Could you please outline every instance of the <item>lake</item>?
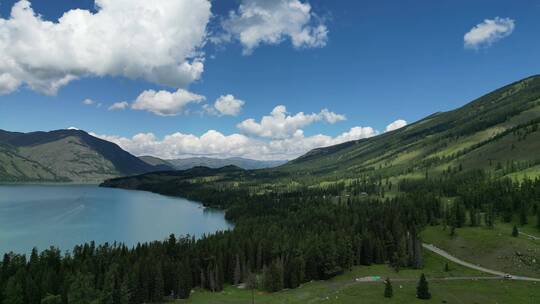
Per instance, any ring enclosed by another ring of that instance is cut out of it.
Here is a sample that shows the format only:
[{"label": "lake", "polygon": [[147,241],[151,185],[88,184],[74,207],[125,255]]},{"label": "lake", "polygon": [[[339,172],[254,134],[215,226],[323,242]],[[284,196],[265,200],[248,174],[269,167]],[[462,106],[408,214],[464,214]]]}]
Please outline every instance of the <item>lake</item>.
[{"label": "lake", "polygon": [[200,204],[181,198],[169,197],[148,192],[85,186],[0,185],[0,254],[11,251],[19,253],[28,253],[34,246],[41,250],[53,245],[64,251],[71,250],[75,245],[94,240],[98,244],[108,242],[119,241],[131,246],[141,242],[166,239],[171,233],[184,235],[189,234],[197,237],[220,230],[229,229],[233,226],[224,219],[224,213],[218,210],[206,209]]}]

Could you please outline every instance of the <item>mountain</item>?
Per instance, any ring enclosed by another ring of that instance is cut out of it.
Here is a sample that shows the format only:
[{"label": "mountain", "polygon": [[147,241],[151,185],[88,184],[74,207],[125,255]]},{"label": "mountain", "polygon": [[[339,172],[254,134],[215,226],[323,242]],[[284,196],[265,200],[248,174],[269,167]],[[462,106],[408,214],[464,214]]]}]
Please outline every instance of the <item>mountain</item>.
[{"label": "mountain", "polygon": [[538,130],[540,119],[540,76],[534,76],[516,82],[494,91],[456,110],[436,113],[406,127],[371,138],[346,143],[331,147],[316,149],[280,168],[284,172],[306,171],[316,175],[329,176],[338,174],[342,178],[349,178],[365,173],[375,174],[382,177],[413,178],[430,174],[438,175],[453,170],[468,171],[478,169],[484,169],[500,175],[537,174],[540,170],[540,134]]},{"label": "mountain", "polygon": [[29,133],[11,132],[0,130],[0,181],[16,182],[21,181],[81,182],[100,182],[107,178],[144,173],[159,170],[125,151],[115,144],[95,137],[81,130],[59,130],[47,132],[33,132]]},{"label": "mountain", "polygon": [[[403,180],[417,179],[465,173],[481,169],[496,177],[510,177],[519,179],[540,176],[540,76],[533,76],[505,86],[452,111],[436,113],[400,129],[369,138],[313,150],[296,159],[276,168],[227,174],[209,173],[206,179],[191,179],[187,176],[165,178],[161,174],[159,179],[150,174],[144,176],[145,184],[153,184],[153,189],[158,189],[157,185],[163,181],[189,184],[191,194],[196,184],[205,192],[223,189],[240,189],[244,186],[251,191],[265,192],[270,191],[291,191],[301,186],[326,188],[335,185],[345,185],[363,180],[374,180],[378,183],[396,184]],[[117,180],[106,185],[123,187],[127,183]],[[198,183],[199,180],[212,180],[212,183]],[[182,195],[184,189],[177,187],[177,194]],[[139,177],[130,177],[132,182]]]},{"label": "mountain", "polygon": [[169,162],[156,157],[150,156],[140,156],[139,159],[144,162],[152,166],[160,171],[168,171],[175,170],[174,166]]},{"label": "mountain", "polygon": [[151,156],[141,156],[140,159],[153,166],[167,166],[176,170],[184,170],[199,166],[211,168],[219,168],[232,165],[244,169],[259,169],[276,167],[285,164],[287,161],[267,161],[248,159],[239,157],[222,159],[205,157],[196,157],[180,159],[165,160]]}]

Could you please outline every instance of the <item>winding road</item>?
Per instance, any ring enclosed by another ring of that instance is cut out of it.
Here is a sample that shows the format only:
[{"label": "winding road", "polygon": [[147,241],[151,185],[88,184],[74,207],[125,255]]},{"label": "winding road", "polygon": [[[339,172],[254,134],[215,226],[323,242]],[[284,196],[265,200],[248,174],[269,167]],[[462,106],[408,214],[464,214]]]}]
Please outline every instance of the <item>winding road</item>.
[{"label": "winding road", "polygon": [[540,282],[540,279],[536,278],[517,276],[498,271],[482,267],[462,260],[435,246],[431,244],[422,244],[423,248],[443,257],[451,261],[466,267],[486,273],[491,274],[497,276],[501,278],[509,278],[507,279],[526,281]]},{"label": "winding road", "polygon": [[537,237],[526,233],[520,232],[518,233],[522,235],[523,235],[529,238],[529,239],[536,240],[540,240],[540,237]]}]

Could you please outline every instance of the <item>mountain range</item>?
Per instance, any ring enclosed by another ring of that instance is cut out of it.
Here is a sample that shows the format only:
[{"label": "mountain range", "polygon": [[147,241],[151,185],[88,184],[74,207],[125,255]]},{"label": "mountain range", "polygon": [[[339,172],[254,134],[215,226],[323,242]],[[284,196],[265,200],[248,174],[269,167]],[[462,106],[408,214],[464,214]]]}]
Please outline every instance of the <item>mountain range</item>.
[{"label": "mountain range", "polygon": [[192,178],[187,174],[180,175],[152,174],[109,181],[105,185],[116,187],[158,189],[157,184],[188,182],[191,190],[199,180],[212,180],[212,183],[198,183],[199,187],[210,191],[232,187],[240,189],[243,185],[252,191],[290,191],[298,186],[315,187],[329,187],[333,185],[343,185],[363,179],[370,179],[395,185],[405,179],[417,179],[429,176],[433,177],[482,169],[493,176],[508,177],[520,179],[540,176],[540,76],[533,76],[500,88],[452,111],[436,113],[400,129],[369,138],[313,150],[306,154],[279,167],[254,171],[208,172],[206,179]]},{"label": "mountain range", "polygon": [[58,182],[99,183],[108,178],[158,171],[184,170],[199,166],[218,168],[231,165],[246,169],[255,169],[273,167],[286,163],[282,161],[262,161],[240,158],[217,159],[205,157],[196,157],[183,159],[165,160],[150,156],[137,157],[125,151],[115,144],[93,136],[84,131],[70,129],[45,132],[35,132],[25,133],[0,130],[0,181],[7,182]]},{"label": "mountain range", "polygon": [[17,182],[23,181],[72,182],[99,183],[106,179],[159,171],[184,170],[201,166],[212,168],[233,166],[248,170],[266,168],[249,173],[250,178],[243,177],[237,182],[248,183],[263,177],[279,176],[271,180],[273,187],[287,187],[291,181],[303,184],[313,184],[346,182],[361,176],[376,176],[392,182],[408,178],[418,178],[428,174],[437,175],[455,171],[488,170],[497,175],[514,177],[537,176],[540,169],[540,132],[538,132],[540,119],[540,76],[533,76],[505,86],[475,100],[456,110],[436,113],[400,129],[373,137],[313,150],[302,156],[287,163],[278,161],[258,161],[240,158],[218,159],[203,157],[169,160],[165,160],[151,156],[135,157],[115,144],[98,138],[80,130],[59,130],[47,132],[20,133],[0,130],[0,181]]},{"label": "mountain range", "polygon": [[240,168],[249,170],[252,169],[259,169],[276,167],[284,164],[288,161],[280,161],[282,160],[272,161],[256,160],[238,157],[227,158],[219,159],[221,158],[199,157],[194,157],[178,159],[165,160],[152,156],[141,156],[140,159],[153,166],[165,166],[175,170],[184,170],[196,167],[221,168],[227,166],[235,166]]}]

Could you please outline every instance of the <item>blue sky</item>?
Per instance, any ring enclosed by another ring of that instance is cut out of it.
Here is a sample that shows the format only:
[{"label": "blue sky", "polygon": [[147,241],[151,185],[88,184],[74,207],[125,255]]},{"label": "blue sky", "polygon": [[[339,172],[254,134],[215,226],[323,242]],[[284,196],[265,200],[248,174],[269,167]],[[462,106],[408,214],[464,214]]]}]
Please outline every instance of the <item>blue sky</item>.
[{"label": "blue sky", "polygon": [[[30,87],[27,76],[20,76],[21,84],[0,96],[0,128],[15,131],[51,130],[74,126],[115,141],[135,154],[153,154],[164,157],[181,157],[189,155],[240,156],[266,158],[292,158],[315,146],[336,143],[339,136],[355,127],[371,127],[373,132],[355,132],[357,138],[383,132],[388,124],[399,119],[413,122],[432,113],[456,108],[498,87],[540,72],[540,41],[538,37],[540,26],[540,1],[377,1],[273,0],[268,2],[299,3],[305,11],[296,25],[306,30],[310,39],[294,45],[295,32],[288,33],[287,25],[274,33],[276,42],[261,34],[253,47],[239,38],[239,32],[253,30],[252,23],[243,19],[243,10],[259,6],[273,13],[286,6],[265,7],[262,0],[227,1],[212,1],[210,20],[201,22],[205,29],[205,43],[190,42],[205,67],[197,78],[173,86],[149,79],[140,68],[131,79],[116,72],[116,65],[107,67],[101,76],[90,65],[71,81],[53,93]],[[142,110],[130,109],[143,91],[152,90],[173,93],[178,89],[205,97],[204,101],[183,106],[179,114],[171,116],[157,115],[144,105]],[[55,22],[67,11],[78,8],[94,14],[101,10],[88,0],[33,0],[30,7],[43,19]],[[234,138],[242,142],[227,149],[213,149],[208,142],[190,150],[186,141],[163,143],[164,136],[177,133],[199,137],[214,129],[229,143],[233,134],[246,137]],[[487,19],[495,21],[503,30],[490,36],[481,36],[474,46],[464,44],[464,35]],[[272,119],[265,125],[259,121],[279,104],[286,107],[285,115],[303,122],[281,129],[272,129]],[[237,116],[221,114],[213,108],[215,100],[228,94],[244,102]],[[66,68],[46,56],[42,48],[36,48],[37,56],[45,56],[38,66],[54,74]],[[5,20],[11,19],[10,12],[17,0],[0,0],[0,15]],[[153,133],[152,147],[142,147],[149,142],[134,142],[131,137],[140,133]],[[1,36],[2,26],[0,21],[0,50],[8,44],[26,38]],[[292,147],[301,130],[303,140],[322,133],[327,137],[307,140],[302,147]],[[109,111],[108,107],[121,100],[130,103],[126,110]],[[333,120],[321,115],[323,109],[346,118]],[[177,18],[190,14],[190,2],[200,2],[205,0],[177,0],[187,3],[187,11],[178,14]],[[263,152],[244,147],[258,144],[269,145]],[[238,125],[249,118],[256,124],[242,128]],[[316,37],[319,26],[324,26],[325,34]],[[148,40],[144,47],[153,48],[157,42]],[[295,116],[299,112],[315,115],[307,118]],[[191,24],[184,23],[181,30],[190,32]],[[81,102],[86,99],[94,100],[94,104],[86,105]],[[11,59],[25,61],[15,54]]]}]

